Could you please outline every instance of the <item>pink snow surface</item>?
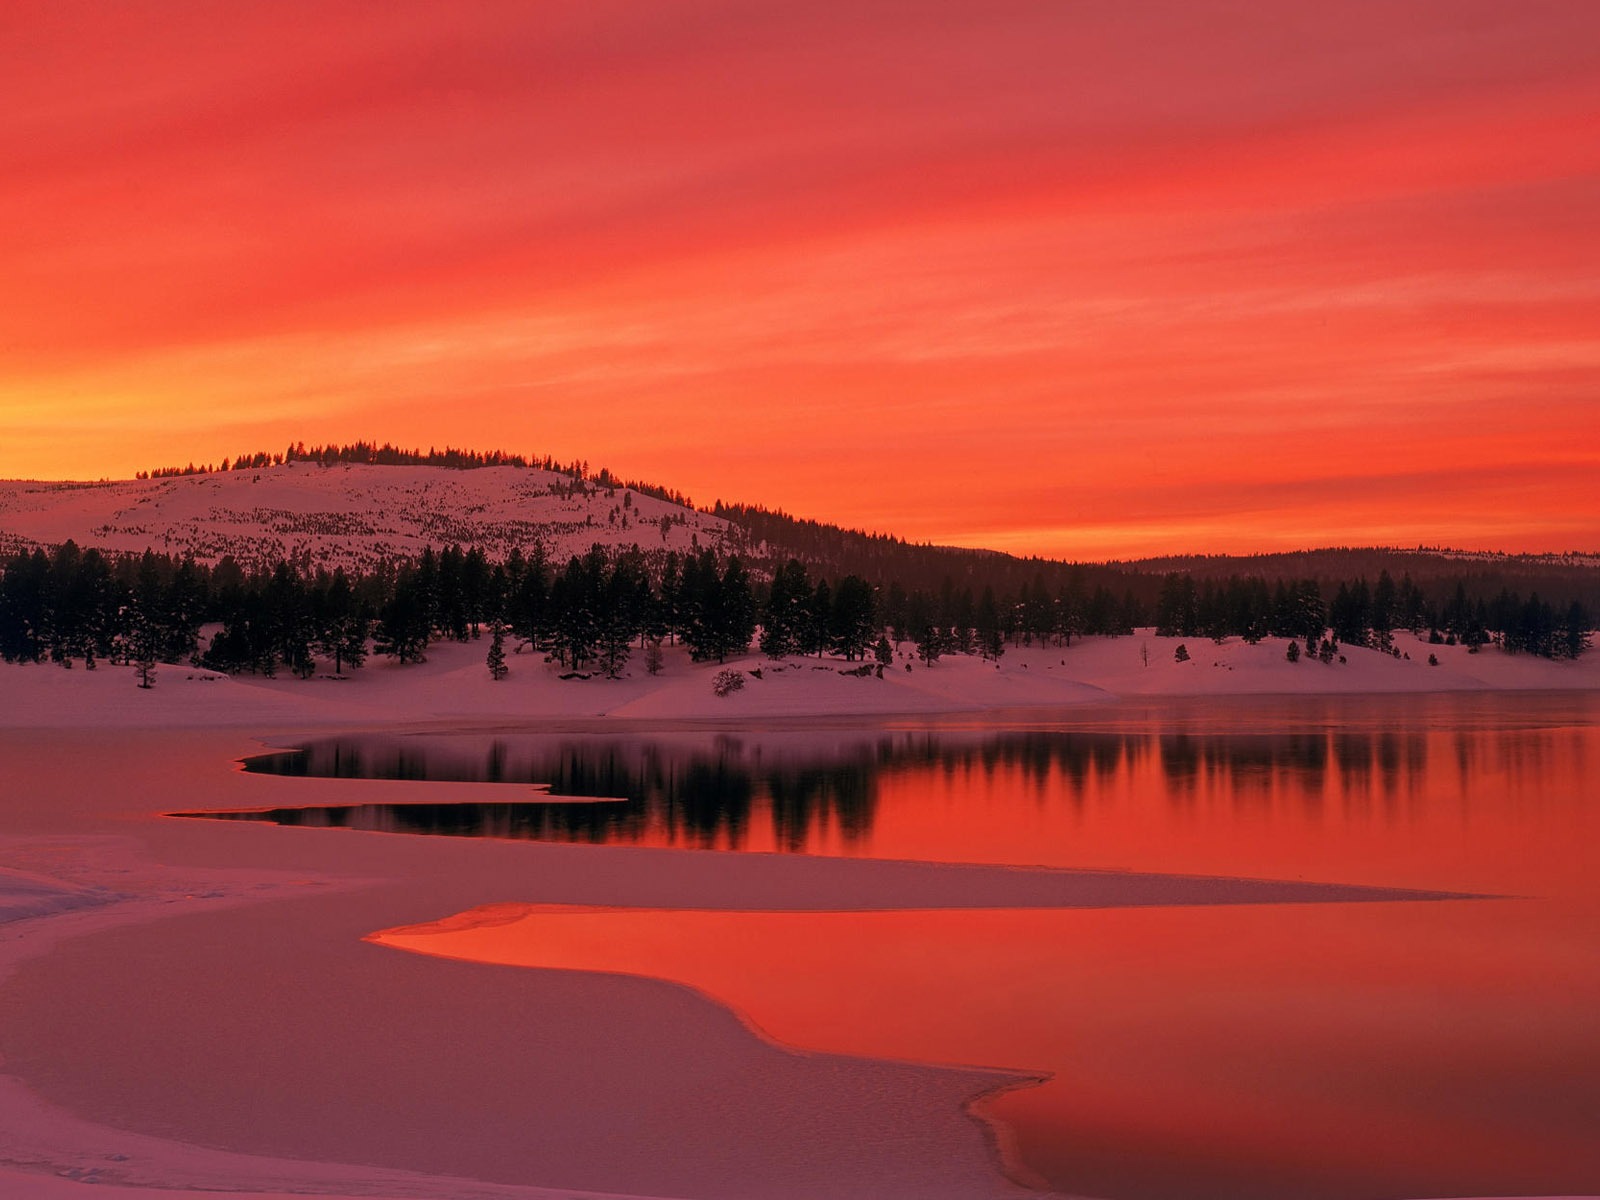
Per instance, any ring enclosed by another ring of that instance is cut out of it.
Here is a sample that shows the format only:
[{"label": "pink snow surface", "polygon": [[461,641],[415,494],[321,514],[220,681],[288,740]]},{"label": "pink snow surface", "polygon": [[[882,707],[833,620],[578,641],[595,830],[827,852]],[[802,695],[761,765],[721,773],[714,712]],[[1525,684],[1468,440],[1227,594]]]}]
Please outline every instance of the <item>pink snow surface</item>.
[{"label": "pink snow surface", "polygon": [[[930,668],[915,660],[908,642],[880,679],[842,674],[861,665],[836,659],[792,658],[777,663],[752,654],[723,663],[693,664],[680,648],[668,647],[663,673],[650,677],[636,654],[621,679],[560,679],[561,669],[530,649],[508,654],[509,678],[493,682],[484,664],[488,640],[435,643],[425,663],[401,666],[380,657],[343,678],[233,677],[186,666],[160,666],[153,689],[138,689],[128,668],[0,665],[0,728],[145,726],[156,728],[311,726],[497,719],[619,718],[659,721],[953,712],[1068,705],[1129,697],[1270,694],[1348,694],[1600,689],[1600,651],[1573,661],[1549,661],[1487,647],[1475,655],[1462,646],[1431,646],[1407,633],[1396,635],[1395,644],[1408,659],[1366,649],[1342,648],[1347,662],[1286,661],[1286,640],[1268,637],[1259,644],[1159,637],[1147,629],[1126,637],[1082,639],[1071,647],[1009,647],[998,663],[964,655],[948,655]],[[744,687],[728,696],[715,696],[711,679],[725,668],[744,673]],[[1189,662],[1174,661],[1181,640],[1190,652]]]}]

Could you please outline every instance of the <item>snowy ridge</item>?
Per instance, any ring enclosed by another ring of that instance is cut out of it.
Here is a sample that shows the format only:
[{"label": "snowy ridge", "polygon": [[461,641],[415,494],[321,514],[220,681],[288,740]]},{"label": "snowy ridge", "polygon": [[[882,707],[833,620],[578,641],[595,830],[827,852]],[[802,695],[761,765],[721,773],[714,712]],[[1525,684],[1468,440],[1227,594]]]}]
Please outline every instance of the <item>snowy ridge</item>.
[{"label": "snowy ridge", "polygon": [[742,532],[721,518],[618,486],[603,486],[558,472],[507,466],[462,470],[431,466],[321,465],[296,461],[278,466],[162,478],[91,483],[0,481],[0,551],[55,545],[70,539],[85,547],[124,552],[156,551],[212,563],[229,554],[247,568],[283,561],[356,570],[418,555],[426,546],[477,545],[494,559],[541,542],[555,561],[586,550],[595,543],[684,552],[698,547],[743,548]]}]

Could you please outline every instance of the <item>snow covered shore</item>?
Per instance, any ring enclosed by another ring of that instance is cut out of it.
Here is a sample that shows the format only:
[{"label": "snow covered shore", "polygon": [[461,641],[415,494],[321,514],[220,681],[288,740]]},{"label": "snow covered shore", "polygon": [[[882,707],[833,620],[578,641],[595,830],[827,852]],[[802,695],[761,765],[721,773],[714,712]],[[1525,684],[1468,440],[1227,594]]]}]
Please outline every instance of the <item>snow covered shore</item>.
[{"label": "snow covered shore", "polygon": [[[1344,662],[1288,661],[1284,639],[1267,638],[1258,644],[1161,637],[1146,629],[1130,637],[1085,639],[1071,647],[1009,647],[999,662],[951,654],[929,667],[914,659],[908,642],[882,676],[848,674],[860,667],[837,659],[791,658],[777,663],[752,654],[723,664],[696,664],[670,647],[663,672],[651,677],[636,658],[621,680],[568,678],[534,651],[509,655],[510,675],[493,682],[483,663],[487,640],[434,643],[425,663],[402,666],[380,658],[342,678],[228,676],[181,666],[160,666],[152,689],[138,689],[130,670],[102,665],[93,672],[50,665],[0,666],[0,728],[119,727],[318,726],[465,719],[549,720],[602,717],[659,721],[935,713],[1069,705],[1138,697],[1380,694],[1491,691],[1600,690],[1600,651],[1569,662],[1506,654],[1491,646],[1473,654],[1463,646],[1433,646],[1406,633],[1394,638],[1402,657],[1367,649],[1343,648]],[[727,697],[714,694],[711,681],[722,670],[739,671],[744,685]],[[1177,661],[1180,644],[1189,658]]]}]

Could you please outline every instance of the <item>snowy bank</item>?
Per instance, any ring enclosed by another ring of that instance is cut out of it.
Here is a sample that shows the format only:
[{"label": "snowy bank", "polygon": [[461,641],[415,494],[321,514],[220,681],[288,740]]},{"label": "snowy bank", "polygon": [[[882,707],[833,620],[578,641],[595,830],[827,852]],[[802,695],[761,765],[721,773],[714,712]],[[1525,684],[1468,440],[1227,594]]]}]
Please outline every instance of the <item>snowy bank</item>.
[{"label": "snowy bank", "polygon": [[[836,658],[792,658],[777,662],[752,654],[722,663],[693,663],[680,648],[668,647],[662,673],[649,676],[637,655],[619,679],[575,678],[534,650],[508,655],[510,676],[494,682],[484,664],[488,640],[434,643],[425,663],[402,665],[381,658],[340,678],[325,673],[309,680],[226,675],[186,666],[159,666],[152,689],[139,689],[130,669],[102,665],[94,671],[40,664],[0,666],[0,727],[133,727],[158,728],[322,726],[469,719],[553,720],[602,717],[650,720],[741,720],[796,716],[857,716],[1055,707],[1130,697],[1264,695],[1320,695],[1503,691],[1600,690],[1600,653],[1565,662],[1437,644],[1403,633],[1393,642],[1400,656],[1362,648],[1342,647],[1344,661],[1288,660],[1285,639],[1267,638],[1257,644],[1163,637],[1146,630],[1124,638],[1087,638],[1069,647],[1008,647],[999,661],[949,654],[930,666],[914,659],[908,643],[881,674]],[[723,671],[736,672],[741,686],[729,695],[716,695],[712,682]]]}]

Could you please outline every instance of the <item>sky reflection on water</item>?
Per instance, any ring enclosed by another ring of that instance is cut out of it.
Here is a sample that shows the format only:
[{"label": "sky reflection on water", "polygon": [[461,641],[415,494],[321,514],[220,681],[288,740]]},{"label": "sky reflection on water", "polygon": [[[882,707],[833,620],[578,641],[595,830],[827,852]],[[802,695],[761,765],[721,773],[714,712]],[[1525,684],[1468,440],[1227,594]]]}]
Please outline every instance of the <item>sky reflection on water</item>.
[{"label": "sky reflection on water", "polygon": [[440,734],[321,742],[248,765],[287,774],[540,784],[559,794],[615,801],[486,803],[464,818],[439,804],[366,806],[331,820],[563,840],[1325,880],[1506,895],[1514,899],[1462,902],[1081,911],[726,913],[549,908],[389,936],[391,944],[462,958],[658,975],[703,989],[794,1046],[1051,1072],[1051,1080],[985,1104],[1015,1133],[1021,1161],[1061,1190],[1132,1200],[1240,1197],[1359,1200],[1401,1196],[1594,1192],[1600,1179],[1600,861],[1593,767],[1600,762],[1597,702],[1583,696],[1273,702],[1038,718],[1016,728],[967,721],[899,728],[642,733],[625,736]]}]

